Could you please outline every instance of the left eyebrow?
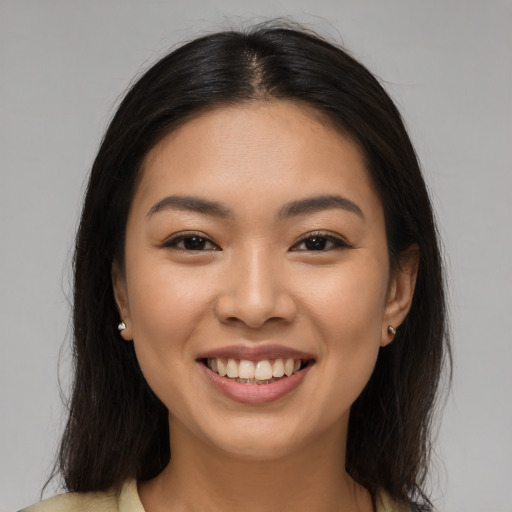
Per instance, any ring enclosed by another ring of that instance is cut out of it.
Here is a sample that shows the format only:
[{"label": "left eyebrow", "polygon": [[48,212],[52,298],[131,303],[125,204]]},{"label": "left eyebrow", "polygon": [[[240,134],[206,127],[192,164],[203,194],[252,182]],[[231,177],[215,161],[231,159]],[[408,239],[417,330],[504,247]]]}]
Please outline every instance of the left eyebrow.
[{"label": "left eyebrow", "polygon": [[316,212],[328,209],[341,209],[358,215],[361,219],[365,220],[364,214],[359,206],[348,198],[337,195],[321,195],[291,202],[283,206],[277,215],[277,219],[282,219]]}]

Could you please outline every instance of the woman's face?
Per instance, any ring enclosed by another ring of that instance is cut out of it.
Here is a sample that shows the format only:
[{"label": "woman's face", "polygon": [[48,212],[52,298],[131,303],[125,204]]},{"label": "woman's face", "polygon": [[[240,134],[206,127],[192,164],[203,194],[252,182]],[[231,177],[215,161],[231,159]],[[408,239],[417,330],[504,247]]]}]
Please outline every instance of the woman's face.
[{"label": "woman's face", "polygon": [[370,378],[380,347],[391,341],[387,325],[398,325],[405,316],[413,286],[409,277],[390,276],[383,209],[370,180],[359,148],[306,107],[282,101],[248,103],[214,110],[192,119],[164,139],[146,158],[127,222],[124,271],[113,270],[116,298],[126,329],[122,334],[126,340],[133,339],[138,360],[149,385],[170,411],[171,432],[182,432],[232,454],[245,457],[272,458],[301,449],[333,432],[337,438],[345,436],[350,407]]}]

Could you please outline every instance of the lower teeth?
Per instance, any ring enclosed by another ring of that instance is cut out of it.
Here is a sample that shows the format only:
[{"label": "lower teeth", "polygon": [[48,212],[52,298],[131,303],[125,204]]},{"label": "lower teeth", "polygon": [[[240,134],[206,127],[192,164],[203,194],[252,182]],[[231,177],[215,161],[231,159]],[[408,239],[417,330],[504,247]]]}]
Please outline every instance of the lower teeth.
[{"label": "lower teeth", "polygon": [[275,382],[276,382],[280,379],[274,378],[273,378],[269,380],[246,379],[240,378],[237,378],[233,379],[229,379],[239,383],[250,384],[269,384]]}]

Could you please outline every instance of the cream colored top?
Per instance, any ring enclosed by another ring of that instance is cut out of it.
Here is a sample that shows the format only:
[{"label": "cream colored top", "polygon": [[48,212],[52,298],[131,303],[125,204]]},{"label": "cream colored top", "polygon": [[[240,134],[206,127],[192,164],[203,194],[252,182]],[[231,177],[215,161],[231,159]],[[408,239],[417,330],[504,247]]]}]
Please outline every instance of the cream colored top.
[{"label": "cream colored top", "polygon": [[[48,499],[24,509],[18,512],[145,512],[137,491],[137,485],[135,480],[130,480],[125,483],[119,494],[114,492],[69,493],[59,495]],[[379,492],[376,499],[376,512],[409,512],[408,508],[394,504],[385,492]]]}]

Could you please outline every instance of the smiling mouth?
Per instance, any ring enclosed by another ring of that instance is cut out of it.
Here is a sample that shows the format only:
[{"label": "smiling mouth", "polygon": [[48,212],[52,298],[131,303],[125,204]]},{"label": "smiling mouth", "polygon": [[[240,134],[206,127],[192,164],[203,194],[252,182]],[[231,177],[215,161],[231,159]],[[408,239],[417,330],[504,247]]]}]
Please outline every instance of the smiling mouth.
[{"label": "smiling mouth", "polygon": [[310,359],[279,358],[273,359],[265,359],[258,361],[254,361],[242,359],[226,358],[205,358],[200,361],[213,372],[232,381],[244,384],[268,384],[282,380],[292,376],[314,363],[314,360]]}]

